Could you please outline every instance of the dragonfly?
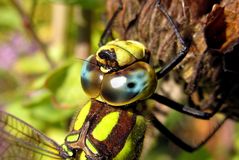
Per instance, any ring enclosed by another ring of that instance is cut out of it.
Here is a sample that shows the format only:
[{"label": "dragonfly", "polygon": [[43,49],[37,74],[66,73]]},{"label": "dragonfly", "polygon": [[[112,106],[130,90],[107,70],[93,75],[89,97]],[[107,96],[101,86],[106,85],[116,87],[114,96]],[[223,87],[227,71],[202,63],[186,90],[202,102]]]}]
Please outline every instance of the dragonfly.
[{"label": "dragonfly", "polygon": [[[146,117],[142,114],[142,110],[137,107],[138,104],[146,100],[151,99],[167,106],[172,109],[195,118],[207,120],[214,116],[219,110],[223,102],[219,99],[213,106],[214,110],[211,112],[206,112],[179,103],[157,93],[156,92],[157,81],[166,75],[182,61],[189,51],[190,46],[190,42],[186,41],[181,35],[173,20],[159,0],[155,0],[155,6],[164,14],[182,47],[181,51],[167,64],[157,71],[150,64],[150,50],[145,47],[143,43],[133,40],[114,40],[107,42],[111,31],[112,25],[118,15],[122,9],[122,1],[109,21],[101,37],[99,44],[99,48],[96,54],[92,55],[85,60],[82,67],[81,78],[82,87],[85,92],[90,98],[89,102],[85,104],[76,116],[73,121],[68,134],[65,138],[64,144],[59,144],[22,120],[4,111],[0,111],[0,160],[55,160],[59,159],[72,160],[125,160],[123,159],[132,160],[139,159],[142,150],[147,124]],[[157,119],[155,114],[149,112],[149,120],[154,126],[157,129],[174,143],[183,149],[190,152],[196,150],[206,143],[216,132],[221,126],[227,118],[226,118],[203,140],[195,146],[186,143],[172,132]]]}]

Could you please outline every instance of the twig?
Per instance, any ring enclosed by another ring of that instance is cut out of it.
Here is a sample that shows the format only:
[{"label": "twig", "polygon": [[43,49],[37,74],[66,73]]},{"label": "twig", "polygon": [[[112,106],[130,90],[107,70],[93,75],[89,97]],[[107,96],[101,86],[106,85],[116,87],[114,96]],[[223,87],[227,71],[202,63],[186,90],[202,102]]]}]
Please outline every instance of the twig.
[{"label": "twig", "polygon": [[32,0],[30,12],[29,16],[31,20],[31,22],[33,17],[34,17],[37,4],[38,0]]},{"label": "twig", "polygon": [[54,68],[55,65],[48,55],[47,49],[44,43],[41,41],[33,28],[33,26],[32,22],[30,18],[23,9],[19,3],[18,0],[10,0],[11,2],[17,10],[18,11],[20,16],[21,16],[23,24],[26,30],[38,45],[42,51],[43,54],[45,58],[48,62],[51,68]]}]

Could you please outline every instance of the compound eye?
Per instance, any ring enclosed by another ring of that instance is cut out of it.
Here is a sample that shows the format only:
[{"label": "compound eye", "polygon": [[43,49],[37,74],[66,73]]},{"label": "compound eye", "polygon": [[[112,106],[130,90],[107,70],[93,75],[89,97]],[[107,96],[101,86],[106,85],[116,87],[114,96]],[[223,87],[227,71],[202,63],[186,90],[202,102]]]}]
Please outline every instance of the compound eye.
[{"label": "compound eye", "polygon": [[87,94],[92,98],[94,98],[98,96],[100,92],[101,85],[103,77],[103,75],[101,71],[100,70],[99,66],[97,64],[95,56],[91,55],[93,56],[88,57],[86,61],[83,63],[81,75],[81,83],[82,87],[86,94]]},{"label": "compound eye", "polygon": [[107,74],[104,75],[104,78],[102,84],[101,91],[101,95],[104,100],[108,103],[115,106],[119,106],[129,104],[135,102],[135,101],[144,99],[151,95],[154,91],[156,87],[157,82],[154,70],[147,63],[143,62],[136,62],[130,66],[120,71]]}]

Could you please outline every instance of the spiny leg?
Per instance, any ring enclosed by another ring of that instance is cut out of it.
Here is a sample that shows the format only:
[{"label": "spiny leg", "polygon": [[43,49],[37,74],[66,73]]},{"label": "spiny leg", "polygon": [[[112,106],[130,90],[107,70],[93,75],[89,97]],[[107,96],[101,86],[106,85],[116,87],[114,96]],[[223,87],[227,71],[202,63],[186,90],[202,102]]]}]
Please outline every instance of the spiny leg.
[{"label": "spiny leg", "polygon": [[216,88],[213,95],[209,98],[212,98],[214,103],[210,103],[209,102],[210,106],[206,106],[209,105],[206,103],[202,108],[206,108],[206,109],[211,108],[212,110],[212,112],[208,113],[209,112],[204,112],[196,108],[201,108],[202,107],[200,107],[195,108],[178,103],[164,96],[154,93],[150,98],[173,109],[179,112],[192,116],[196,118],[203,119],[209,119],[217,113],[220,109],[224,101],[228,94],[226,93],[228,92],[222,92],[220,88]]},{"label": "spiny leg", "polygon": [[182,37],[176,25],[171,17],[167,12],[165,8],[162,6],[161,1],[162,0],[157,0],[156,3],[156,8],[157,6],[167,19],[175,34],[180,43],[181,43],[182,47],[181,51],[177,54],[178,55],[167,64],[159,71],[155,74],[157,74],[157,78],[159,79],[161,78],[169,72],[178,64],[182,61],[188,52],[189,51],[190,43],[191,42],[186,42]]},{"label": "spiny leg", "polygon": [[[161,11],[167,19],[170,24],[170,25],[175,33],[177,38],[181,44],[183,48],[182,49],[176,57],[172,60],[165,66],[159,71],[155,74],[157,74],[157,78],[159,79],[169,72],[171,70],[179,63],[181,62],[188,52],[190,44],[185,41],[184,40],[180,34],[179,31],[174,22],[165,9],[161,4],[161,2],[162,1],[158,0],[156,1],[156,5]],[[153,94],[151,98],[155,100],[160,103],[167,105],[169,107],[182,113],[190,115],[197,118],[204,119],[208,119],[210,118],[220,109],[221,105],[223,102],[219,100],[218,102],[219,103],[215,105],[213,112],[209,113],[204,112],[198,109],[190,107],[180,104],[161,95],[155,94]]]},{"label": "spiny leg", "polygon": [[202,146],[207,143],[210,138],[216,133],[228,118],[229,117],[224,118],[208,136],[198,144],[194,146],[192,146],[188,144],[174,134],[169,130],[153,115],[151,121],[152,123],[161,133],[175,144],[186,151],[191,152],[192,152],[198,149]]},{"label": "spiny leg", "polygon": [[151,98],[157,101],[158,102],[168,106],[169,107],[177,111],[194,117],[202,119],[209,119],[219,110],[215,110],[215,111],[211,113],[207,113],[194,108],[183,105],[176,102],[168,98],[158,94],[153,94]]},{"label": "spiny leg", "polygon": [[122,5],[122,0],[119,0],[119,5],[117,9],[114,13],[113,15],[107,24],[105,29],[101,36],[100,41],[98,45],[100,46],[98,47],[105,45],[107,42],[107,40],[111,34],[111,29],[114,22],[119,13],[122,9],[123,3]]}]

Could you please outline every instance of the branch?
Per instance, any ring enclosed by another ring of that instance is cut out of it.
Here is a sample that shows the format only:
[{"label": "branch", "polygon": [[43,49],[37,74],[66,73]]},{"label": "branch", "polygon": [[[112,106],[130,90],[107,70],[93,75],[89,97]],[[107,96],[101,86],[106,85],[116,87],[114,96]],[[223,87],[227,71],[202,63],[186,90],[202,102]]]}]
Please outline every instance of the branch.
[{"label": "branch", "polygon": [[43,54],[45,58],[48,62],[51,68],[54,68],[55,65],[48,55],[48,52],[46,47],[44,43],[41,41],[33,28],[33,26],[32,22],[30,18],[23,9],[21,5],[19,4],[18,0],[10,0],[13,5],[17,10],[19,14],[20,15],[24,26],[26,30],[38,45],[42,51]]}]

